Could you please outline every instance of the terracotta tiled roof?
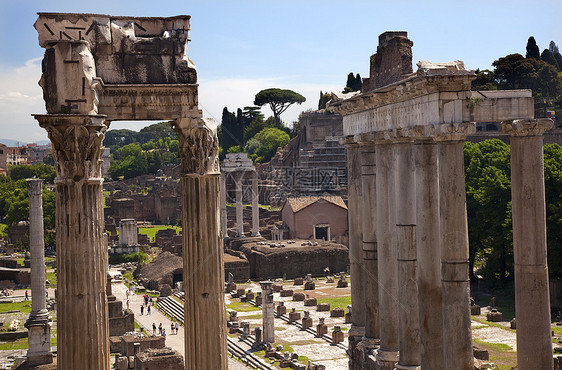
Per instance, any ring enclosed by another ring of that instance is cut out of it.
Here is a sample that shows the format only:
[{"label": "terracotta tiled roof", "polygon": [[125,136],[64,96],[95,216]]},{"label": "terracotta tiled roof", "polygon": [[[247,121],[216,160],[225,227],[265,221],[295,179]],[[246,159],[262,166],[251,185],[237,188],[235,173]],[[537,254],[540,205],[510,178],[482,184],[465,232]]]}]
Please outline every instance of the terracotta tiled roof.
[{"label": "terracotta tiled roof", "polygon": [[343,200],[340,196],[308,196],[306,197],[300,197],[288,198],[287,201],[288,204],[291,208],[294,213],[298,212],[303,209],[317,202],[328,202],[347,210],[347,207]]}]

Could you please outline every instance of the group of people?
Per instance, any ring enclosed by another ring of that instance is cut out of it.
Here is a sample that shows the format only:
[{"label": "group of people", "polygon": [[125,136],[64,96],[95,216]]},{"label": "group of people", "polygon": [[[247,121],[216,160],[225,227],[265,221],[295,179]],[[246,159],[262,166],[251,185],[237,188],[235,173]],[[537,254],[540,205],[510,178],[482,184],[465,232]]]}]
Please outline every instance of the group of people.
[{"label": "group of people", "polygon": [[[170,328],[171,334],[178,334],[179,326],[178,322],[174,322],[172,321]],[[160,335],[165,337],[166,336],[166,332],[165,327],[164,329],[161,322],[158,327],[158,335]],[[153,335],[156,335],[156,330],[157,328],[155,323],[152,324]]]},{"label": "group of people", "polygon": [[[145,294],[143,297],[143,303],[140,308],[141,315],[145,314],[144,313],[144,309],[146,306],[147,310],[147,315],[151,315],[152,298]],[[127,301],[128,303],[128,298]]]}]

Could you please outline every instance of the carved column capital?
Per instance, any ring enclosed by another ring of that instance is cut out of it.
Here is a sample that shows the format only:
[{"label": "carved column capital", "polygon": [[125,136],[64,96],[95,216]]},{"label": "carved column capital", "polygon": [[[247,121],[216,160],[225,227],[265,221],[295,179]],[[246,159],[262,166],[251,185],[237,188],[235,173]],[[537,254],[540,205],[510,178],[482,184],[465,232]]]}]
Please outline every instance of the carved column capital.
[{"label": "carved column capital", "polygon": [[512,136],[541,136],[544,132],[553,128],[553,120],[546,118],[541,119],[513,120],[503,121],[501,125],[503,133],[509,134]]},{"label": "carved column capital", "polygon": [[29,195],[33,195],[38,196],[42,195],[42,189],[43,179],[38,178],[35,178],[31,179],[26,179],[26,183]]},{"label": "carved column capital", "polygon": [[219,144],[214,120],[210,119],[197,118],[193,119],[187,118],[181,118],[170,122],[170,126],[178,135],[181,159],[182,173],[202,175],[213,173],[219,173],[219,162],[218,158],[219,148]]},{"label": "carved column capital", "polygon": [[52,143],[58,177],[58,180],[68,180],[79,181],[83,179],[101,178],[102,161],[101,156],[103,152],[102,142],[109,123],[104,115],[79,115],[52,114],[48,115],[34,115],[41,127],[45,128]]}]

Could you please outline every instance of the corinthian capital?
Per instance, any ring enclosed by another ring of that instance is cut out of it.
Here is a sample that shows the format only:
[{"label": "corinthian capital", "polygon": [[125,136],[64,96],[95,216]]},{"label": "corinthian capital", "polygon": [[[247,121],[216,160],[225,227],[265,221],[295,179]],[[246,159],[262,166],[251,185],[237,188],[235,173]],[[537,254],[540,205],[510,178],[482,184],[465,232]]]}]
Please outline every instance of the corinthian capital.
[{"label": "corinthian capital", "polygon": [[191,119],[187,118],[182,118],[170,122],[170,126],[178,135],[181,159],[182,171],[187,174],[195,174],[202,175],[212,173],[219,173],[219,162],[218,160],[219,146],[215,122],[211,119],[195,118]]},{"label": "corinthian capital", "polygon": [[101,178],[101,172],[102,162],[101,157],[103,150],[102,142],[104,137],[104,132],[108,129],[108,124],[105,120],[105,116],[99,115],[34,115],[39,122],[40,126],[46,129],[53,146],[53,154],[55,158],[58,179],[78,181],[91,178]]}]

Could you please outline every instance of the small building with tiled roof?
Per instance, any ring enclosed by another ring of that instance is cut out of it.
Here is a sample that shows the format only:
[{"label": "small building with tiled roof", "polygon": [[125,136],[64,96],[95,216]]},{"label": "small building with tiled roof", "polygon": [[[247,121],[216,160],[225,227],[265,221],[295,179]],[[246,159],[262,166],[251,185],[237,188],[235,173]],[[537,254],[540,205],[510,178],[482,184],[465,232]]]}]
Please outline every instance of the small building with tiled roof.
[{"label": "small building with tiled roof", "polygon": [[288,235],[290,239],[301,239],[334,240],[338,242],[346,242],[348,233],[348,222],[347,207],[341,196],[306,196],[304,197],[289,197],[284,205],[282,209],[282,217],[284,224],[289,230]]}]

